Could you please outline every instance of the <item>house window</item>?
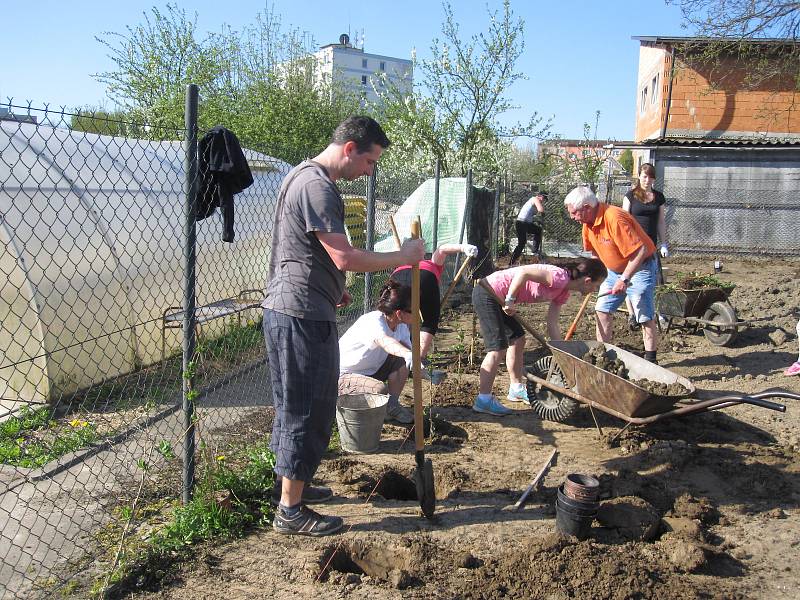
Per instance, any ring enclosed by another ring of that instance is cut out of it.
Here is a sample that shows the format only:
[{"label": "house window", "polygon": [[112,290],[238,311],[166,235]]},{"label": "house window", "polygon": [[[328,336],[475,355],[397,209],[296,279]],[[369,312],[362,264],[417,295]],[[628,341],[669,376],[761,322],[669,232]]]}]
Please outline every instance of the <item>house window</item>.
[{"label": "house window", "polygon": [[385,71],[385,67],[386,65],[385,61],[381,61],[380,64],[380,69],[381,71]]},{"label": "house window", "polygon": [[648,96],[648,89],[646,85],[641,91],[640,106],[640,114],[644,114],[646,107],[647,100]]},{"label": "house window", "polygon": [[367,77],[368,76],[364,75],[361,77],[361,81],[362,85],[367,85]]},{"label": "house window", "polygon": [[364,68],[366,69],[368,65],[368,60],[366,59],[362,59],[362,68]]},{"label": "house window", "polygon": [[657,101],[660,77],[660,74],[656,74],[652,79],[651,86],[652,93],[651,102],[654,105]]}]

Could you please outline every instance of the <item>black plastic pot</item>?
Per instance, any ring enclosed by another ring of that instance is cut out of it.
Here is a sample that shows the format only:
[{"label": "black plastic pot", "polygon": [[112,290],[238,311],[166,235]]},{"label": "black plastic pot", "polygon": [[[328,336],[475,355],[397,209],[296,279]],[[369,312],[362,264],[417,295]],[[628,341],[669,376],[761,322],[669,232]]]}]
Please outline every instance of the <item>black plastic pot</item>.
[{"label": "black plastic pot", "polygon": [[596,513],[600,503],[596,501],[591,501],[577,500],[566,495],[564,492],[563,485],[558,487],[558,500],[566,507],[572,510],[593,511]]},{"label": "black plastic pot", "polygon": [[556,505],[557,509],[560,506],[566,510],[579,516],[592,517],[596,515],[598,511],[598,507],[582,508],[578,507],[570,506],[566,504],[559,499],[556,501]]},{"label": "black plastic pot", "polygon": [[567,508],[557,501],[556,504],[556,524],[558,531],[564,534],[573,536],[580,540],[585,539],[589,534],[594,515],[584,516],[571,511]]}]

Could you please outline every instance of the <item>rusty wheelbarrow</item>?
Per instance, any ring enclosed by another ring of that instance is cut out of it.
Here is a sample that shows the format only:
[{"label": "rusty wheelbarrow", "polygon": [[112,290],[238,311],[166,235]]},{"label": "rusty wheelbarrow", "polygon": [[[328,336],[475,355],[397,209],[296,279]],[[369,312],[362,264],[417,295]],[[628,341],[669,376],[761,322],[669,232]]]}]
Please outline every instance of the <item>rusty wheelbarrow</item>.
[{"label": "rusty wheelbarrow", "polygon": [[[606,351],[615,354],[625,365],[632,380],[646,379],[666,384],[678,383],[685,388],[685,393],[674,395],[656,395],[632,382],[584,361],[581,357],[602,343],[594,341],[553,341],[547,344],[553,355],[544,357],[527,370],[528,390],[532,408],[541,418],[561,422],[571,415],[580,403],[588,405],[594,418],[594,408],[628,422],[626,426],[649,424],[666,418],[716,410],[744,403],[785,413],[785,406],[768,400],[766,398],[784,398],[800,400],[800,395],[781,389],[773,389],[750,395],[724,395],[709,399],[689,399],[698,391],[689,380],[611,344],[604,344]],[[550,371],[550,360],[556,360],[556,365]],[[595,423],[602,432],[595,418]]]},{"label": "rusty wheelbarrow", "polygon": [[702,287],[704,288],[683,289],[659,288],[656,292],[657,309],[660,315],[668,320],[667,331],[677,322],[681,322],[694,328],[695,331],[702,328],[702,333],[711,344],[719,346],[730,346],[736,338],[739,330],[749,326],[752,322],[738,319],[736,312],[728,299],[733,287]]}]

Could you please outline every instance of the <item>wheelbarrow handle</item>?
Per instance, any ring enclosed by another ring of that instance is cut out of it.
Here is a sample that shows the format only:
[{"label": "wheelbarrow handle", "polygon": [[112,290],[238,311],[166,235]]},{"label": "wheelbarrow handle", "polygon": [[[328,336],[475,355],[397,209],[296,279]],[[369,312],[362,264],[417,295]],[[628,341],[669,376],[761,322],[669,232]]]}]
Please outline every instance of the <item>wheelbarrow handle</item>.
[{"label": "wheelbarrow handle", "polygon": [[752,398],[760,399],[773,398],[780,398],[796,400],[800,400],[800,394],[795,393],[781,388],[773,388],[775,389],[765,390],[761,392],[748,395]]},{"label": "wheelbarrow handle", "polygon": [[755,395],[734,395],[724,396],[713,399],[713,403],[709,406],[716,409],[723,408],[737,404],[744,403],[780,412],[786,412],[786,405],[773,402],[760,398]]}]

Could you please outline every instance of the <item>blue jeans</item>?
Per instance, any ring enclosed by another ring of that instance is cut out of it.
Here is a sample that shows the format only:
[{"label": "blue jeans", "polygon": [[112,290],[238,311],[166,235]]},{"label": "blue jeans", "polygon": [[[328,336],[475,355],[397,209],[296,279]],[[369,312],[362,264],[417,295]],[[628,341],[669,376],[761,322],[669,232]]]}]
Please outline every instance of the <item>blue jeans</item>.
[{"label": "blue jeans", "polygon": [[336,324],[332,322],[303,319],[264,309],[263,326],[272,387],[275,413],[270,447],[276,456],[275,472],[282,477],[310,482],[319,465],[330,440],[336,407],[339,370],[338,334]]},{"label": "blue jeans", "polygon": [[[656,315],[655,300],[655,291],[658,275],[658,262],[654,254],[642,264],[640,268],[631,278],[631,285],[626,289],[625,294],[609,295],[598,299],[595,307],[597,312],[614,313],[624,301],[626,296],[630,298],[633,309],[633,316],[638,324],[644,323],[654,319]],[[621,274],[608,269],[608,275],[599,288],[599,294],[610,291],[613,287],[617,280],[621,278]]]}]

